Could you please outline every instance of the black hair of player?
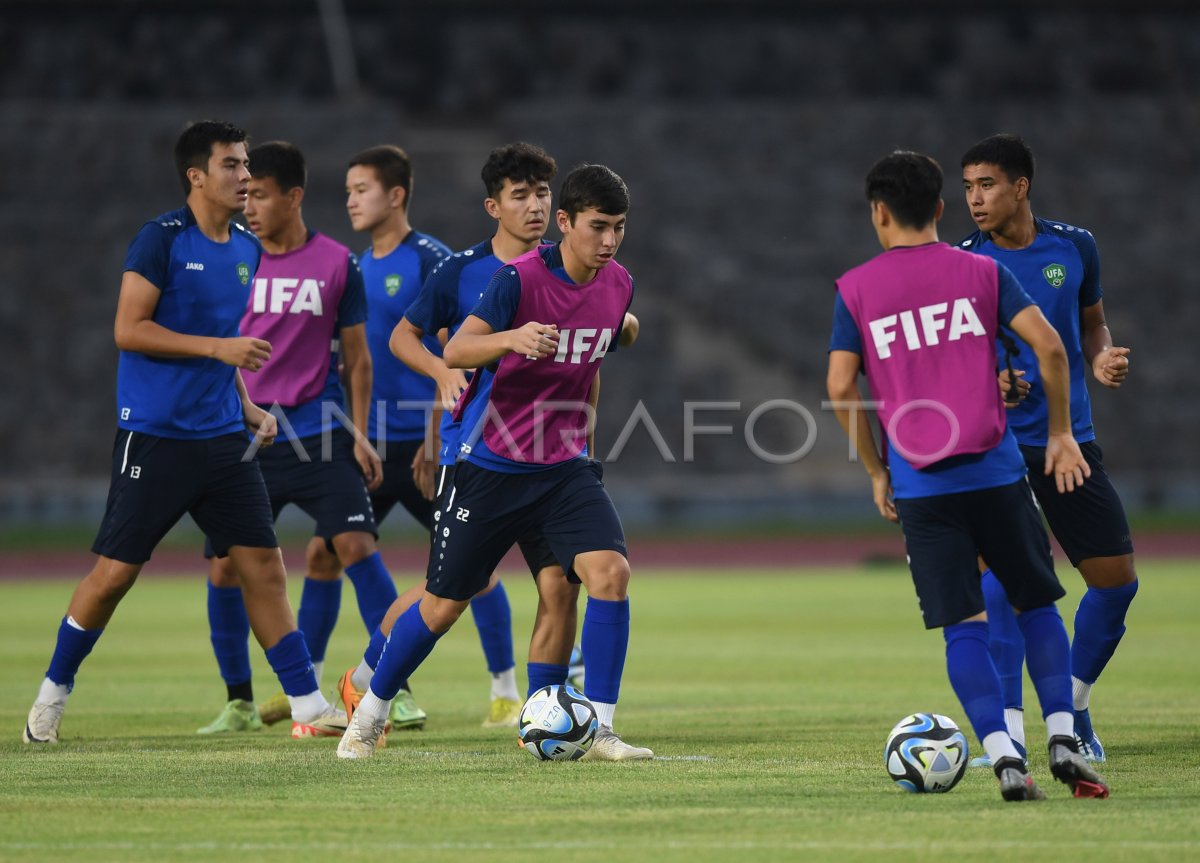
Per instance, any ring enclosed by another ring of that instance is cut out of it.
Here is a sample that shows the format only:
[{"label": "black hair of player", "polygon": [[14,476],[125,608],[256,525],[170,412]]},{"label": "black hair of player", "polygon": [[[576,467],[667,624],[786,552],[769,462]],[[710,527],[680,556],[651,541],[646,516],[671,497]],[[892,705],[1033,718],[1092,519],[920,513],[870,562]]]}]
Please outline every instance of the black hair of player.
[{"label": "black hair of player", "polygon": [[299,148],[289,142],[281,141],[270,141],[254,147],[249,153],[251,175],[256,179],[273,178],[282,193],[295,188],[304,189],[307,175],[305,158]]},{"label": "black hair of player", "polygon": [[943,173],[941,167],[932,157],[911,151],[895,151],[876,162],[866,176],[866,197],[869,203],[882,202],[901,226],[919,230],[935,220],[943,185]]},{"label": "black hair of player", "polygon": [[593,208],[606,215],[624,215],[631,205],[628,189],[622,178],[609,168],[602,165],[584,164],[573,169],[564,180],[561,191],[559,209],[565,211],[573,225],[576,214]]},{"label": "black hair of player", "polygon": [[189,123],[177,140],[174,147],[174,162],[185,196],[191,193],[191,184],[186,172],[191,168],[195,167],[207,172],[209,162],[214,144],[230,144],[243,143],[248,140],[244,130],[228,122],[212,120],[202,120]]},{"label": "black hair of player", "polygon": [[404,150],[394,145],[379,145],[364,150],[350,159],[347,168],[362,166],[372,168],[385,190],[390,190],[398,186],[405,190],[404,208],[407,209],[412,194],[413,176],[411,160]]},{"label": "black hair of player", "polygon": [[979,164],[995,164],[1005,175],[1009,181],[1014,183],[1022,177],[1026,178],[1031,190],[1035,168],[1035,160],[1032,151],[1019,135],[1002,133],[990,136],[980,141],[970,148],[962,157],[961,167]]},{"label": "black hair of player", "polygon": [[514,183],[525,182],[535,184],[544,182],[549,183],[557,174],[557,165],[554,159],[538,146],[525,142],[514,142],[493,149],[480,172],[488,197],[498,199],[506,179]]}]

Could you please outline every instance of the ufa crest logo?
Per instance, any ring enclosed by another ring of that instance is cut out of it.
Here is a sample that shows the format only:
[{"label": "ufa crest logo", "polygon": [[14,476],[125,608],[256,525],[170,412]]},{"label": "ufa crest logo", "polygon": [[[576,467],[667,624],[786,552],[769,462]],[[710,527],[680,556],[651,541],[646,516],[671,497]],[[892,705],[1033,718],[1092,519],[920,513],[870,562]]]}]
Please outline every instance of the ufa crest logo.
[{"label": "ufa crest logo", "polygon": [[1055,263],[1051,263],[1044,268],[1042,272],[1044,277],[1049,284],[1056,289],[1061,287],[1066,278],[1066,270],[1064,265]]},{"label": "ufa crest logo", "polygon": [[385,290],[389,297],[394,297],[400,289],[402,282],[402,277],[398,274],[392,274],[385,277],[384,284]]},{"label": "ufa crest logo", "polygon": [[251,275],[249,266],[244,262],[238,262],[236,269],[241,284],[247,285]]}]

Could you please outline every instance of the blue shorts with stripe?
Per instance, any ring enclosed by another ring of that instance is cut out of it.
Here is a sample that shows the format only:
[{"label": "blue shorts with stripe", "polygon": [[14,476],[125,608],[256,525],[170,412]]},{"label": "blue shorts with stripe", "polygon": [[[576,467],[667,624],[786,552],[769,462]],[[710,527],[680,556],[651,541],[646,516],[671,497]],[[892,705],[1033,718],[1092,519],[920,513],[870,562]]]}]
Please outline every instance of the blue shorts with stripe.
[{"label": "blue shorts with stripe", "polygon": [[431,554],[427,590],[436,596],[465,602],[485,587],[492,572],[515,542],[540,531],[554,558],[569,569],[578,554],[593,551],[615,551],[625,556],[626,546],[622,525],[602,480],[603,471],[600,462],[577,459],[534,473],[499,473],[463,461],[456,466],[452,495],[441,509]]}]

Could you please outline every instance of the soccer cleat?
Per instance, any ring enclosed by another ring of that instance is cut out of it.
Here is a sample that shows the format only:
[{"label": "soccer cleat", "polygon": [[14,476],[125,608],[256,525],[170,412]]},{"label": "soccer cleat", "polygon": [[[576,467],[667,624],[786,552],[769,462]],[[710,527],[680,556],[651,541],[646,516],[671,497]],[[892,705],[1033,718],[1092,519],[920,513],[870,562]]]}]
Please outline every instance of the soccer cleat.
[{"label": "soccer cleat", "polygon": [[340,737],[346,731],[348,724],[346,714],[341,710],[330,706],[326,711],[311,721],[304,723],[293,721],[291,735],[293,739],[300,739],[330,737]]},{"label": "soccer cleat", "polygon": [[489,713],[482,724],[482,728],[509,728],[516,727],[521,706],[520,701],[501,697],[493,697],[490,704]]},{"label": "soccer cleat", "polygon": [[572,650],[569,660],[567,683],[581,692],[584,690],[585,669],[582,652],[580,647],[577,644]]},{"label": "soccer cleat", "polygon": [[1093,729],[1089,709],[1075,710],[1074,731],[1080,754],[1090,763],[1103,763],[1107,760],[1104,749]]},{"label": "soccer cleat", "polygon": [[1059,735],[1051,738],[1049,742],[1049,756],[1051,772],[1057,780],[1070,786],[1074,797],[1103,799],[1109,797],[1109,788],[1102,779],[1079,752],[1075,737]]},{"label": "soccer cleat", "polygon": [[[968,763],[968,768],[992,768],[992,763],[989,755],[986,753],[970,760]],[[1024,745],[1014,740],[1012,743],[1023,761],[1027,759],[1027,752]]]},{"label": "soccer cleat", "polygon": [[[345,709],[348,723],[352,721],[364,694],[356,688],[352,679],[354,668],[350,668],[338,681],[337,690]],[[385,723],[382,734],[377,744],[377,748],[385,748],[387,744],[386,736],[392,729],[392,724],[390,720]]]},{"label": "soccer cleat", "polygon": [[343,759],[363,759],[372,757],[383,744],[386,718],[370,721],[362,711],[356,711],[345,730],[337,748],[337,757]]},{"label": "soccer cleat", "polygon": [[653,751],[647,748],[629,745],[620,739],[609,725],[600,725],[590,748],[579,760],[584,761],[616,761],[649,760],[653,758]]},{"label": "soccer cleat", "polygon": [[284,692],[280,692],[267,699],[258,706],[259,717],[264,725],[273,725],[281,721],[291,718],[291,707],[287,696]]},{"label": "soccer cleat", "polygon": [[392,729],[399,730],[420,730],[424,725],[427,718],[426,712],[417,705],[411,693],[407,690],[400,689],[393,701],[390,713],[390,720]]},{"label": "soccer cleat", "polygon": [[1002,798],[1006,801],[1012,802],[1032,800],[1044,800],[1046,795],[1036,784],[1028,771],[1024,760],[1010,757],[1000,758],[994,769],[995,774],[999,781]]},{"label": "soccer cleat", "polygon": [[22,734],[22,741],[27,744],[59,744],[59,727],[66,704],[64,700],[51,702],[35,702],[28,715],[27,722]]},{"label": "soccer cleat", "polygon": [[208,735],[212,734],[262,730],[263,726],[258,710],[255,705],[251,702],[240,699],[235,699],[228,702],[214,721],[206,726],[197,729],[197,734]]}]

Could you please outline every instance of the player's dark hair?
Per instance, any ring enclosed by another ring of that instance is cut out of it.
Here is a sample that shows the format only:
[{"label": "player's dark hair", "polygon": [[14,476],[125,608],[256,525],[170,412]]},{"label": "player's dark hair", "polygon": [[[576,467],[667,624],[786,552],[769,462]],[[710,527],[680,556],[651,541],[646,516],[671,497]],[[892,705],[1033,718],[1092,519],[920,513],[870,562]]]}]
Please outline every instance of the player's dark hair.
[{"label": "player's dark hair", "polygon": [[541,147],[524,142],[515,142],[498,147],[492,150],[480,173],[488,196],[496,199],[499,195],[506,179],[514,183],[526,182],[533,184],[544,182],[549,183],[557,174],[557,163]]},{"label": "player's dark hair", "polygon": [[937,161],[926,155],[910,151],[895,151],[876,162],[866,176],[866,196],[869,203],[883,202],[900,225],[915,229],[922,228],[934,221],[943,186],[943,172]]},{"label": "player's dark hair", "polygon": [[559,208],[566,212],[572,223],[579,212],[593,208],[606,215],[622,215],[628,211],[630,204],[628,188],[622,178],[609,168],[602,165],[583,164],[573,169],[563,182],[561,191]]},{"label": "player's dark hair", "polygon": [[297,146],[285,141],[271,141],[254,147],[249,153],[251,175],[256,179],[273,178],[281,191],[286,192],[293,188],[305,188],[307,174],[305,158]]},{"label": "player's dark hair", "polygon": [[374,169],[379,180],[387,191],[399,186],[406,190],[404,205],[406,210],[412,195],[413,177],[411,161],[404,150],[394,145],[379,145],[362,151],[350,159],[347,167],[364,166]]},{"label": "player's dark hair", "polygon": [[214,144],[231,144],[247,142],[247,136],[244,130],[228,122],[211,120],[204,120],[190,123],[179,136],[174,147],[174,159],[176,168],[185,196],[191,193],[191,184],[187,176],[187,171],[194,167],[207,171],[208,163]]},{"label": "player's dark hair", "polygon": [[960,167],[979,164],[993,164],[1000,168],[1010,182],[1015,182],[1022,177],[1026,178],[1031,189],[1034,176],[1035,160],[1032,151],[1019,135],[1005,133],[993,135],[978,142],[963,155]]}]

